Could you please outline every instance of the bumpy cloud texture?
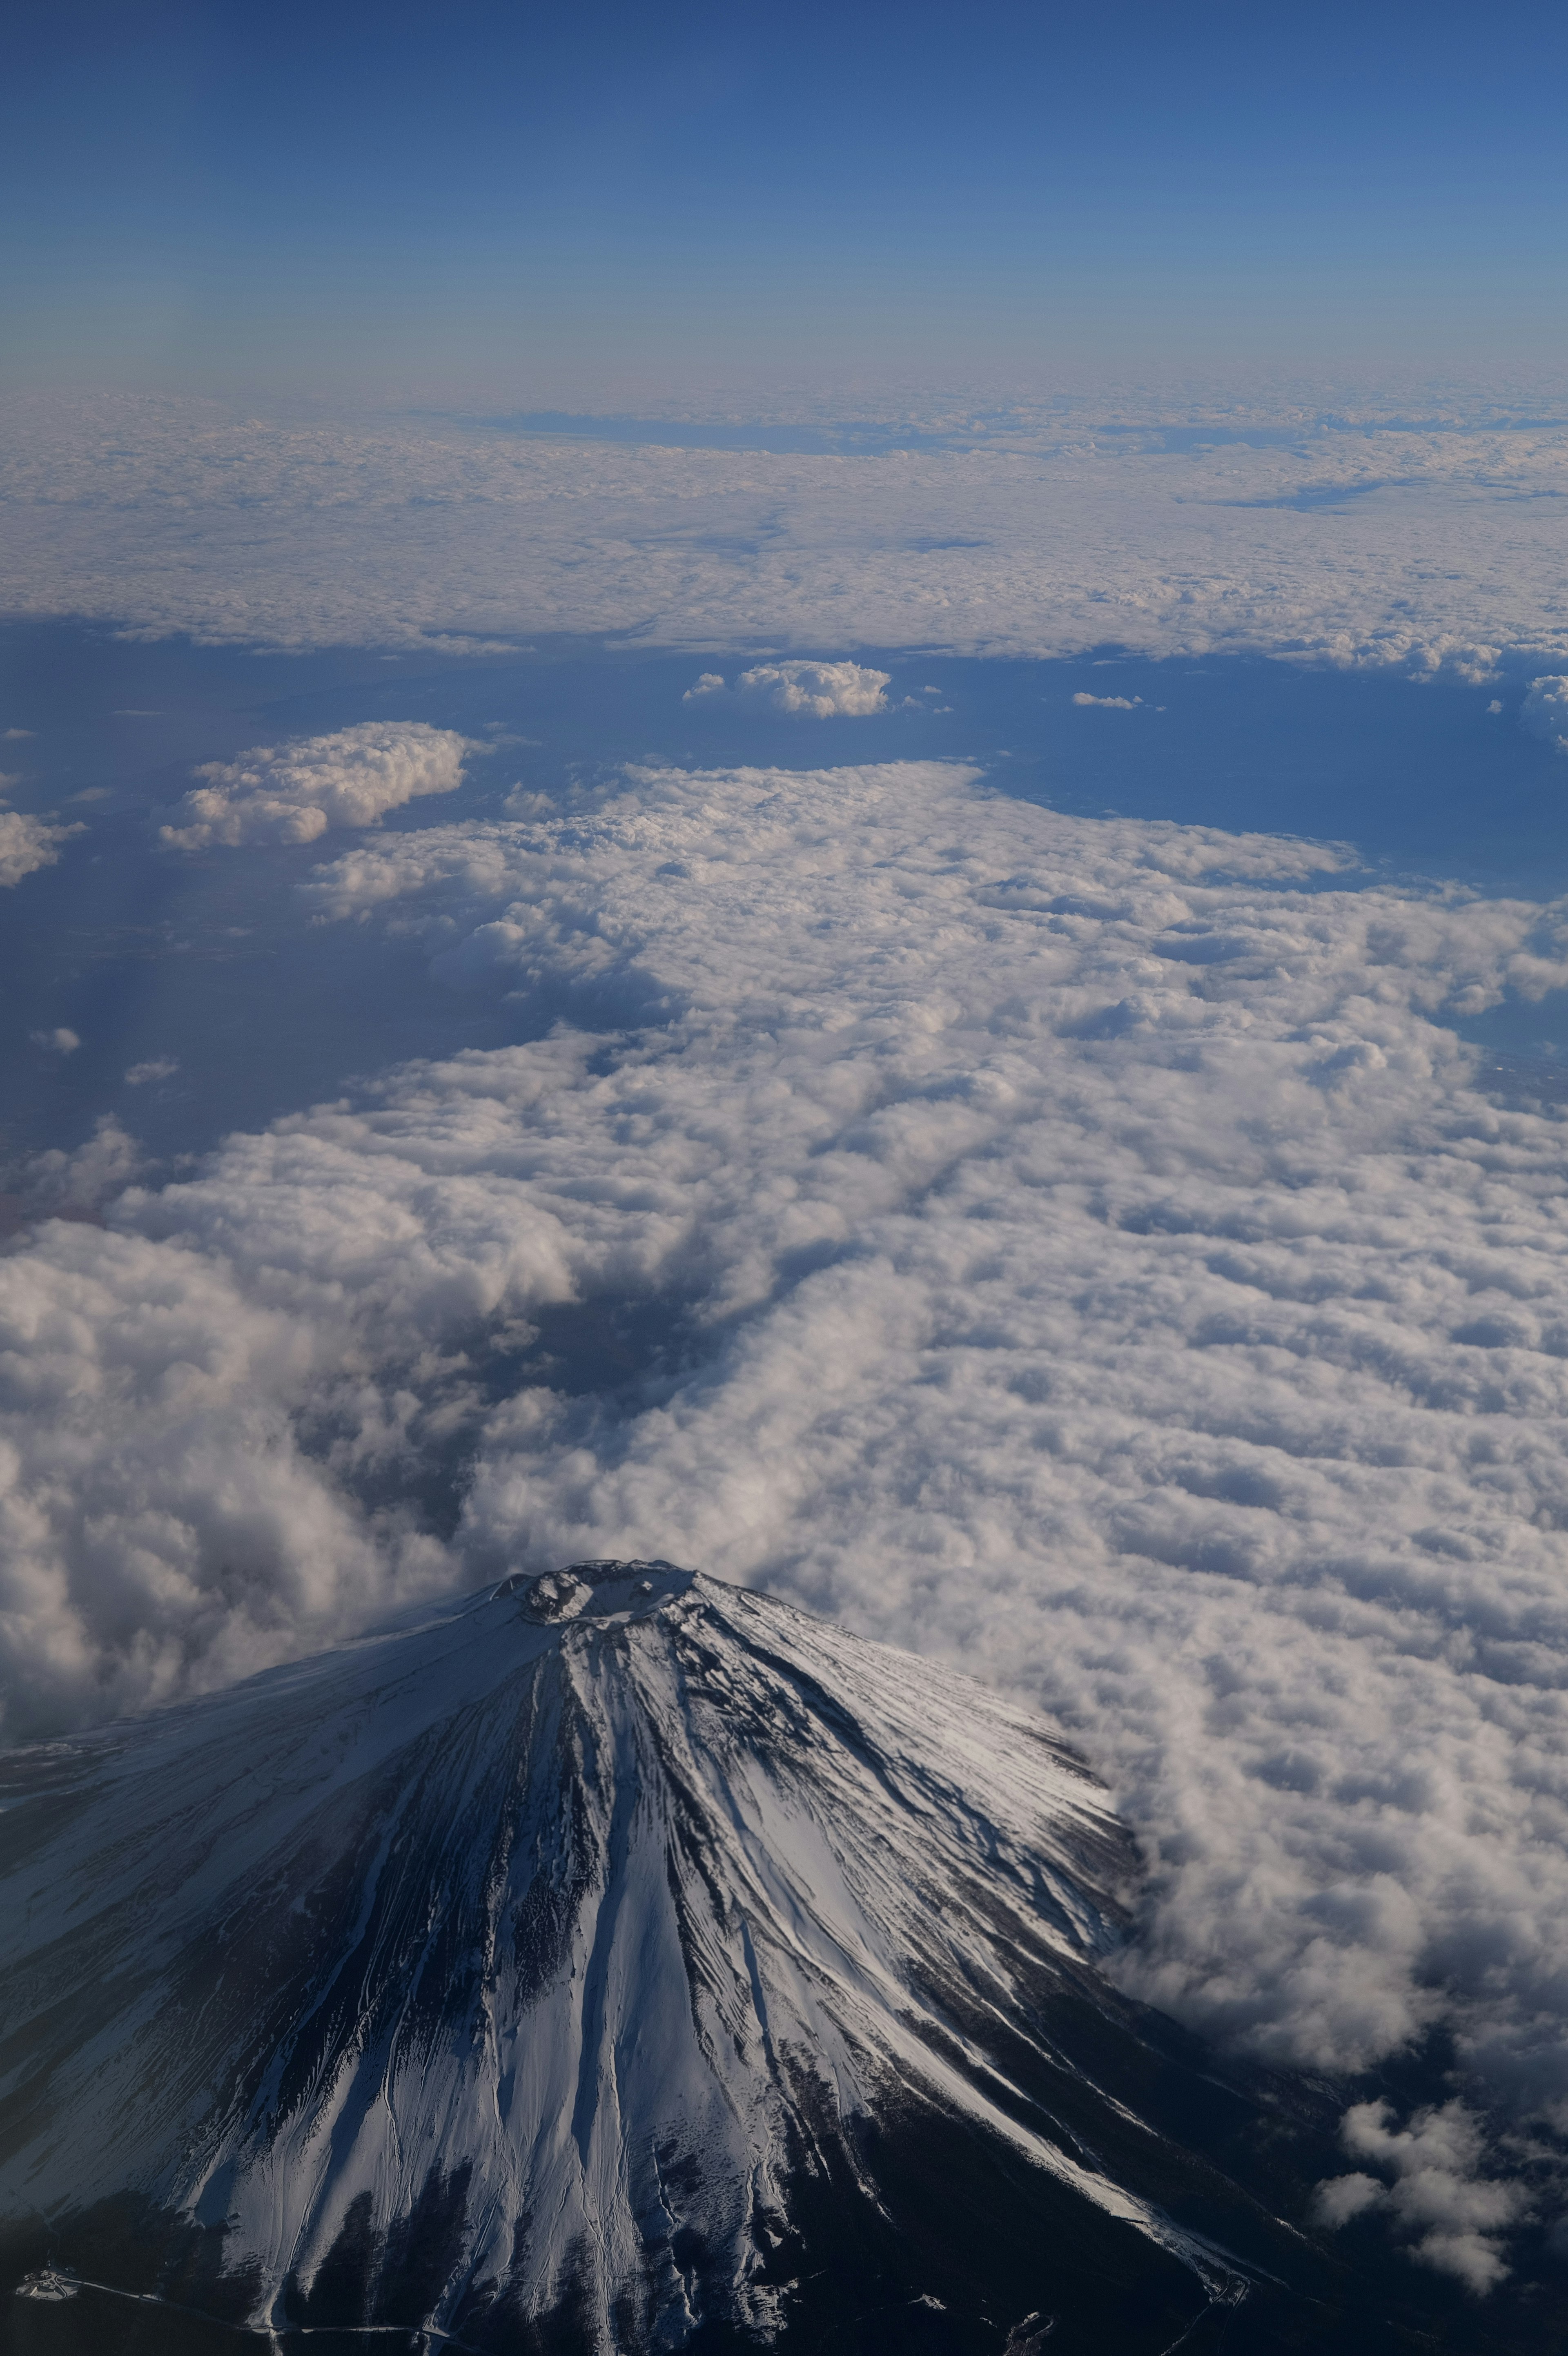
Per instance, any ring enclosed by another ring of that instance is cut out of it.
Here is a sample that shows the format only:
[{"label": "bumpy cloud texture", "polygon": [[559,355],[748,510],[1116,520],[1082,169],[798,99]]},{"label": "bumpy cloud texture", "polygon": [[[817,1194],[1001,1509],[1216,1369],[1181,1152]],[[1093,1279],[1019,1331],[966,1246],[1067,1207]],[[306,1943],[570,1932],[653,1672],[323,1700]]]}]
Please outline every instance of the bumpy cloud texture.
[{"label": "bumpy cloud texture", "polygon": [[387,812],[421,797],[451,792],[460,785],[467,742],[460,734],[415,722],[363,723],[315,738],[293,740],[279,747],[256,746],[231,762],[204,764],[195,773],[208,782],[188,791],[178,807],[184,823],[160,829],[161,839],[168,847],[187,850],[252,842],[308,843],[331,828],[367,829]]},{"label": "bumpy cloud texture", "polygon": [[1520,712],[1520,723],[1531,734],[1546,738],[1558,751],[1568,752],[1568,676],[1547,676],[1531,681]]},{"label": "bumpy cloud texture", "polygon": [[12,888],[29,874],[57,862],[62,842],[83,830],[78,825],[58,825],[25,813],[0,810],[0,888]]},{"label": "bumpy cloud texture", "polygon": [[[555,819],[436,828],[353,843],[310,883],[315,911],[422,931],[437,974],[560,1018],[538,1043],[395,1071],[377,1092],[230,1141],[196,1178],[111,1201],[108,1229],[47,1225],[0,1264],[3,1647],[29,1682],[16,1728],[127,1707],[312,1645],[416,1590],[596,1551],[656,1551],[775,1588],[1031,1694],[1074,1729],[1145,1839],[1152,1870],[1147,1925],[1124,1968],[1140,1993],[1266,2055],[1341,2068],[1369,2062],[1445,2015],[1486,2096],[1568,2121],[1568,1257],[1559,1117],[1491,1102],[1444,1015],[1568,985],[1568,908],[1357,884],[1334,849],[1166,825],[1069,819],[990,794],[963,769],[903,765],[823,773],[645,774]],[[1393,2144],[1365,2144],[1416,2238],[1450,2233]],[[1473,2208],[1435,2259],[1481,2281],[1501,2222]]]},{"label": "bumpy cloud texture", "polygon": [[[848,661],[829,662],[794,660],[750,668],[737,678],[734,694],[793,715],[822,718],[868,715],[888,710],[886,691],[891,674]],[[682,699],[689,702],[725,693],[725,682],[721,674],[704,673]]]},{"label": "bumpy cloud texture", "polygon": [[1270,650],[1309,659],[1487,674],[1501,658],[1537,671],[1568,671],[1560,529],[1568,431],[1453,410],[1428,429],[1392,423],[1345,430],[1347,414],[1377,415],[1377,398],[1347,384],[1329,396],[1335,430],[1318,432],[1300,408],[1264,405],[1256,414],[1301,441],[1252,447],[1223,437],[1247,422],[1233,402],[1218,444],[1131,430],[1125,401],[1020,408],[963,447],[920,447],[922,422],[954,437],[953,413],[907,414],[912,447],[833,456],[631,446],[357,419],[282,426],[166,398],[16,402],[0,465],[0,612],[102,618],[117,627],[280,646],[419,646],[475,652],[543,631],[635,632],[639,644],[807,652],[829,645],[1058,656],[1112,642],[1149,655]]},{"label": "bumpy cloud texture", "polygon": [[1522,2187],[1485,2173],[1486,2147],[1478,2123],[1460,2100],[1417,2111],[1403,2131],[1392,2126],[1386,2102],[1353,2104],[1344,2119],[1342,2136],[1347,2150],[1392,2173],[1392,2187],[1361,2170],[1328,2180],[1317,2190],[1319,2221],[1335,2229],[1371,2209],[1386,2210],[1422,2261],[1456,2276],[1478,2294],[1488,2292],[1508,2270],[1500,2239],[1528,2207]]}]

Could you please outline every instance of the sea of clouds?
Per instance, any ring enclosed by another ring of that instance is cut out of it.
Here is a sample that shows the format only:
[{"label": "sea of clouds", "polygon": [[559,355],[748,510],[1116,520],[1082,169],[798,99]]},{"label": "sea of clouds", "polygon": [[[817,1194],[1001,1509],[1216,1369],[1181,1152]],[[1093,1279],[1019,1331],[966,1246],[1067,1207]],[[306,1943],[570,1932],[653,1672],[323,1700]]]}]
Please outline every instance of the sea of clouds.
[{"label": "sea of clouds", "polygon": [[[1560,1119],[1491,1102],[1445,1016],[1568,985],[1568,908],[1366,882],[1342,848],[1163,824],[1069,819],[1006,798],[965,767],[912,763],[827,771],[638,772],[568,807],[357,839],[303,886],[320,919],[416,932],[440,980],[554,1011],[542,1041],[392,1071],[374,1088],[227,1142],[194,1177],[128,1188],[121,1133],[105,1131],[83,1163],[106,1224],[44,1222],[0,1262],[0,1638],[16,1734],[138,1707],[315,1646],[411,1594],[585,1554],[653,1551],[773,1589],[1033,1696],[1072,1728],[1140,1834],[1152,1867],[1146,1933],[1124,1967],[1137,1992],[1266,2057],[1353,2070],[1449,2017],[1474,2083],[1515,2112],[1568,2117],[1568,1218]],[[520,1372],[541,1318],[656,1308],[680,1346],[645,1378],[583,1396]],[[1501,2205],[1484,2184],[1446,2263],[1484,2282]],[[448,1537],[411,1505],[423,1473],[460,1466],[463,1505]]]},{"label": "sea of clouds", "polygon": [[1148,655],[1242,650],[1487,675],[1499,658],[1527,649],[1536,671],[1568,668],[1568,589],[1560,558],[1568,429],[1477,408],[1421,422],[1369,413],[1364,423],[1275,404],[1253,444],[1233,410],[1206,447],[1198,426],[1129,432],[1116,402],[1016,414],[938,447],[912,417],[907,447],[802,455],[521,434],[444,418],[255,419],[203,401],[128,396],[11,400],[0,470],[0,614],[99,620],[119,629],[293,648],[337,644],[475,650],[549,631],[631,633],[638,642],[811,656],[825,647],[943,648],[966,653],[1062,654],[1109,642]]},{"label": "sea of clouds", "polygon": [[[319,923],[391,928],[421,943],[437,984],[513,1002],[531,1044],[400,1068],[155,1185],[120,1126],[27,1173],[38,1220],[0,1258],[0,1681],[14,1737],[135,1709],[333,1641],[412,1596],[586,1553],[654,1550],[778,1590],[1029,1694],[1072,1727],[1139,1834],[1151,1868],[1142,1933],[1122,1965],[1136,1992],[1268,2059],[1351,2071],[1452,2024],[1470,2101],[1568,2132],[1568,1239],[1559,1114],[1496,1101],[1453,1019],[1568,986],[1568,908],[1368,879],[1347,847],[1041,811],[956,766],[640,773],[513,816],[377,832],[381,816],[458,786],[468,746],[454,732],[379,722],[204,767],[165,832],[169,849],[226,854],[350,830],[302,887]],[[1568,604],[1558,548],[1568,436],[1560,427],[1372,428],[1200,448],[1071,423],[985,446],[805,456],[489,436],[438,423],[262,423],[183,402],[25,405],[9,447],[2,609],[241,642],[480,648],[556,628],[713,649],[691,692],[814,722],[886,710],[889,673],[812,651],[832,644],[1009,653],[1254,651],[1529,681],[1522,723],[1568,748]],[[1427,2258],[1484,2290],[1528,2204],[1458,2098],[1405,2119],[1358,2104],[1324,2220],[1377,2210]],[[67,829],[0,811],[0,885],[53,862]]]}]

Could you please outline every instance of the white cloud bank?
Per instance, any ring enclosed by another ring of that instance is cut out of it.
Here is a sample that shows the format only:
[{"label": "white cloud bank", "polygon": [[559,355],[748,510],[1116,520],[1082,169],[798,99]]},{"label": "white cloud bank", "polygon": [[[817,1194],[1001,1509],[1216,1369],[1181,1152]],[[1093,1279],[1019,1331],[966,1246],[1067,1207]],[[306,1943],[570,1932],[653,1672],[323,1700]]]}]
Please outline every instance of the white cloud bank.
[{"label": "white cloud bank", "polygon": [[188,791],[177,808],[182,824],[164,826],[159,838],[169,848],[187,850],[249,843],[309,843],[332,828],[368,829],[389,811],[419,798],[452,792],[462,783],[463,760],[470,746],[460,734],[415,722],[362,723],[321,736],[249,749],[232,762],[204,764],[195,773],[207,782]]},{"label": "white cloud bank", "polygon": [[[1442,1014],[1568,985],[1568,907],[1346,884],[1332,850],[1171,825],[1070,819],[986,792],[966,770],[913,764],[812,773],[645,774],[557,818],[434,828],[352,843],[308,885],[316,912],[422,930],[438,973],[564,1016],[543,1041],[394,1071],[377,1092],[229,1141],[197,1178],[112,1202],[107,1227],[46,1226],[0,1262],[0,1642],[23,1726],[130,1708],[315,1645],[414,1590],[588,1552],[656,1551],[774,1588],[1030,1694],[1074,1729],[1140,1832],[1152,1867],[1147,1932],[1125,1968],[1142,1995],[1270,2057],[1350,2068],[1449,2017],[1486,2097],[1568,2121],[1568,1234],[1560,1119],[1489,1102]],[[628,1300],[678,1323],[680,1350],[645,1391],[595,1400],[517,1374],[532,1332],[599,1333]],[[406,1501],[451,1464],[471,1468],[451,1545],[429,1536]],[[1403,2158],[1372,2151],[1424,2236]],[[125,1166],[118,1130],[96,1142],[102,1173]]]},{"label": "white cloud bank", "polygon": [[[127,396],[92,402],[16,401],[0,464],[0,613],[95,618],[140,631],[289,647],[349,644],[480,649],[547,631],[635,633],[639,645],[805,652],[827,645],[1061,656],[1108,642],[1152,655],[1245,651],[1484,675],[1501,659],[1568,672],[1568,608],[1560,554],[1568,430],[1499,427],[1478,412],[1467,432],[1389,427],[1314,434],[1297,409],[1298,446],[1163,448],[1149,435],[1102,430],[1084,403],[1067,420],[1045,407],[970,447],[816,456],[527,439],[407,422],[271,424],[206,403]],[[1341,417],[1359,402],[1348,386],[1333,404]]]},{"label": "white cloud bank", "polygon": [[[869,715],[889,710],[886,695],[891,674],[847,660],[835,662],[795,660],[753,667],[739,674],[733,692],[738,697],[791,715],[821,718]],[[728,692],[722,674],[703,673],[684,697],[685,701],[707,700]]]}]

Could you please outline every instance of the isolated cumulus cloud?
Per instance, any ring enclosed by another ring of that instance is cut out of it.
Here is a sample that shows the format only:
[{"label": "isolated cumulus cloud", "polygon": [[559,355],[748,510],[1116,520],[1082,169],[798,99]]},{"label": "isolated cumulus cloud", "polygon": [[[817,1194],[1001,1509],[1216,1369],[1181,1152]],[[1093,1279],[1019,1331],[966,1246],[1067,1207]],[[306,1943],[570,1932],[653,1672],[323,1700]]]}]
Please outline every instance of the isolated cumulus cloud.
[{"label": "isolated cumulus cloud", "polygon": [[[1136,1992],[1266,2057],[1349,2070],[1449,2019],[1473,2090],[1568,2126],[1568,1280],[1559,1119],[1491,1102],[1445,1017],[1568,985],[1568,908],[1355,881],[1332,847],[1130,820],[1075,820],[993,794],[962,767],[910,764],[823,772],[641,773],[556,815],[363,838],[308,879],[309,908],[423,936],[435,973],[513,1001],[534,1042],[398,1069],[371,1090],[228,1142],[195,1177],[112,1199],[105,1229],[44,1226],[0,1263],[1,1641],[23,1728],[108,1712],[323,1642],[394,1596],[590,1552],[658,1551],[773,1588],[1030,1694],[1074,1730],[1139,1832],[1151,1867],[1145,1929],[1118,1968]],[[462,1506],[448,1539],[421,1513],[458,1480]],[[1393,2195],[1410,2172],[1384,2151],[1359,2172]],[[593,1391],[609,1333],[614,1388]]]},{"label": "isolated cumulus cloud", "polygon": [[687,701],[703,701],[732,691],[736,697],[795,716],[822,718],[869,715],[888,711],[886,692],[891,674],[848,661],[830,662],[794,660],[752,667],[740,674],[731,691],[720,673],[703,673],[682,699]]},{"label": "isolated cumulus cloud", "polygon": [[0,888],[11,888],[33,873],[56,863],[59,856],[59,845],[83,829],[79,825],[61,825],[25,813],[0,810]]},{"label": "isolated cumulus cloud", "polygon": [[1568,752],[1568,675],[1540,677],[1530,683],[1520,710],[1520,724],[1530,733],[1546,739],[1559,752]]},{"label": "isolated cumulus cloud", "polygon": [[1392,2176],[1392,2183],[1360,2170],[1328,2179],[1317,2189],[1318,2221],[1335,2230],[1371,2210],[1385,2211],[1422,2261],[1457,2276],[1477,2294],[1488,2292],[1507,2272],[1504,2236],[1528,2209],[1528,2197],[1520,2183],[1500,2179],[1489,2169],[1482,2126],[1462,2100],[1416,2110],[1405,2128],[1395,2127],[1386,2101],[1351,2105],[1342,2124],[1342,2139],[1349,2153],[1368,2159]]},{"label": "isolated cumulus cloud", "polygon": [[195,773],[206,782],[187,792],[178,807],[179,823],[162,827],[159,837],[170,849],[195,850],[220,844],[311,842],[331,828],[364,829],[374,825],[385,813],[421,797],[453,792],[460,784],[468,742],[456,732],[416,722],[365,723],[321,736],[250,749],[232,762],[202,764]]}]

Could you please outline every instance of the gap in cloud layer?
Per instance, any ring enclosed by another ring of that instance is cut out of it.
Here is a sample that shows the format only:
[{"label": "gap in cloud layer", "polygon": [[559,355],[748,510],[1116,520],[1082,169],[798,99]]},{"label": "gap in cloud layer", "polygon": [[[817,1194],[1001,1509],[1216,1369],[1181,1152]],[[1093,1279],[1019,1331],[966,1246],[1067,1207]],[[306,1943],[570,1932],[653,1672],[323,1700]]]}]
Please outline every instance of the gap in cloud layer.
[{"label": "gap in cloud layer", "polygon": [[[1568,1622],[1562,1605],[1568,1507],[1568,1290],[1563,1278],[1560,1118],[1489,1102],[1450,1025],[1456,1010],[1568,987],[1568,909],[1347,876],[1334,850],[1271,836],[1054,814],[996,792],[961,766],[908,763],[837,770],[643,771],[575,802],[360,838],[307,876],[304,897],[328,932],[400,931],[441,974],[500,1004],[544,992],[562,1021],[546,1037],[404,1066],[349,1098],[232,1140],[192,1176],[105,1201],[106,1226],[45,1225],[0,1263],[6,1457],[4,1642],[39,1725],[110,1713],[311,1647],[408,1595],[574,1554],[651,1549],[765,1584],[1014,1686],[1071,1724],[1137,1826],[1153,1871],[1145,1934],[1123,1967],[1140,1993],[1265,2056],[1352,2071],[1450,2024],[1472,2094],[1568,2126],[1561,1960],[1568,1935]],[[1415,2229],[1403,2146],[1377,2146]]]},{"label": "gap in cloud layer", "polygon": [[[983,760],[996,786],[1072,813],[1104,811],[1349,839],[1376,871],[1418,871],[1535,894],[1568,886],[1568,802],[1560,757],[1518,725],[1523,680],[1501,697],[1461,685],[1237,660],[1157,664],[1105,655],[1066,665],[883,657],[853,667],[889,676],[888,710],[804,721],[758,700],[682,701],[694,675],[688,659],[576,648],[544,648],[526,660],[266,656],[167,644],[134,646],[76,630],[0,629],[0,696],[9,724],[31,727],[23,801],[87,825],[7,898],[0,977],[16,1024],[0,1041],[7,1157],[81,1142],[106,1113],[131,1123],[155,1156],[198,1150],[393,1060],[524,1040],[554,1019],[548,995],[510,1002],[431,983],[425,958],[401,937],[326,931],[303,922],[293,887],[321,848],[257,843],[191,855],[155,850],[200,764],[235,762],[246,747],[411,723],[487,745],[443,807],[493,815],[514,787],[556,798],[617,761],[860,760],[935,754]],[[1488,1048],[1535,1059],[1568,1046],[1568,1003],[1509,1000],[1466,1028]],[[69,1070],[27,1051],[27,1035],[66,1026],[84,1040]],[[126,1097],[124,1073],[173,1061],[180,1070]],[[417,802],[382,817],[383,830],[423,825],[430,807]],[[1125,700],[1135,710],[1083,708],[1078,694]]]},{"label": "gap in cloud layer", "polygon": [[[732,684],[742,671],[797,667],[663,654],[563,638],[508,657],[357,653],[281,657],[173,641],[132,645],[69,626],[0,626],[0,709],[33,716],[25,784],[11,798],[19,809],[59,809],[73,818],[160,803],[158,823],[172,823],[197,764],[235,762],[248,746],[377,725],[415,723],[497,743],[498,763],[469,772],[475,789],[499,784],[499,766],[548,791],[589,769],[637,758],[832,760],[939,755],[1006,760],[1011,786],[1087,813],[1106,807],[1199,823],[1342,836],[1398,866],[1552,890],[1568,873],[1568,805],[1549,741],[1520,725],[1540,665],[1524,662],[1486,685],[1232,656],[1154,660],[1108,643],[1071,660],[997,659],[868,648],[822,668],[865,684],[863,707],[822,717],[807,748],[795,716],[765,695],[737,697]],[[1074,702],[1083,694],[1141,705],[1119,733]],[[732,683],[724,695],[687,700],[703,668]],[[83,792],[100,798],[99,813],[67,807]]]}]

